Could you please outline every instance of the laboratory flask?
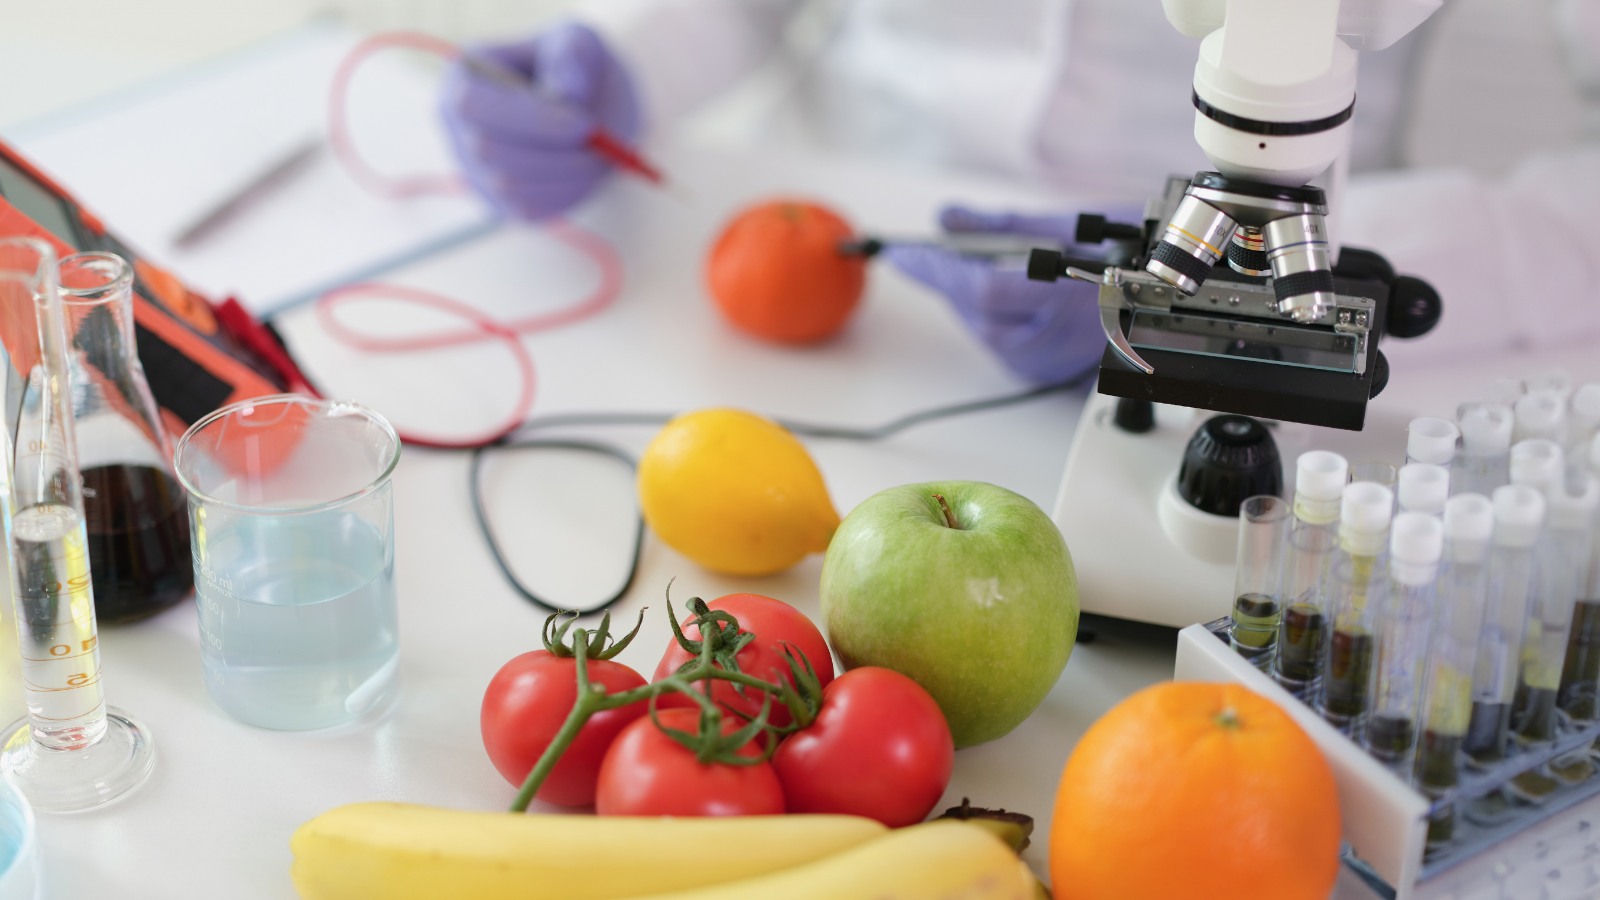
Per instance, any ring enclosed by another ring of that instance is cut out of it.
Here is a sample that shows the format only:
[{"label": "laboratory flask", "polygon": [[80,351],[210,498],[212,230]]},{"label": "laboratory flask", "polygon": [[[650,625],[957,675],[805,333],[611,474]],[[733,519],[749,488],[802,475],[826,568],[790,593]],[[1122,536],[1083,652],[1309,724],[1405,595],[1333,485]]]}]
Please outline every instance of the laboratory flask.
[{"label": "laboratory flask", "polygon": [[178,442],[174,467],[188,495],[202,660],[207,691],[224,710],[245,723],[278,730],[314,729],[343,723],[380,709],[393,694],[398,663],[398,623],[394,584],[392,474],[400,456],[401,440],[383,417],[357,404],[290,395],[275,395],[237,402],[198,420]]},{"label": "laboratory flask", "polygon": [[132,303],[133,270],[128,262],[114,253],[86,252],[62,257],[57,267],[69,338],[70,383],[96,612],[101,624],[136,621],[167,608],[188,596],[193,586],[185,495],[173,473],[171,446],[137,354]]},{"label": "laboratory flask", "polygon": [[71,358],[54,254],[49,244],[30,238],[0,238],[0,366],[4,491],[0,520],[5,524],[12,599],[28,715],[0,733],[0,771],[13,779],[35,808],[56,811],[82,810],[104,805],[142,784],[153,767],[154,749],[146,727],[107,704],[102,682],[92,577],[71,408]]}]

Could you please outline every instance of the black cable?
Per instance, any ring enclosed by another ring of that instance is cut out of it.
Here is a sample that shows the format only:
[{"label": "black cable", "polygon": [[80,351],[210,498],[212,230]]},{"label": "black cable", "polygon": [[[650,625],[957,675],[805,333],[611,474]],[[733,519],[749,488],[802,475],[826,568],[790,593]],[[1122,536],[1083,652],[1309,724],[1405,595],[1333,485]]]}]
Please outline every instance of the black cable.
[{"label": "black cable", "polygon": [[487,517],[483,500],[480,474],[485,451],[491,449],[519,450],[528,449],[565,449],[602,454],[623,462],[632,473],[637,469],[637,461],[625,452],[609,445],[586,441],[554,439],[490,445],[474,448],[470,467],[471,497],[475,518],[495,563],[517,594],[530,603],[551,613],[574,613],[581,617],[603,611],[625,595],[636,578],[642,550],[645,528],[643,517],[638,517],[630,560],[624,581],[618,590],[599,604],[583,609],[555,605],[526,587],[515,574],[506,560]]},{"label": "black cable", "polygon": [[[565,612],[585,616],[601,612],[625,596],[638,574],[646,525],[641,514],[638,518],[632,550],[624,582],[618,591],[601,603],[583,610],[553,604],[525,586],[506,562],[485,511],[480,474],[484,455],[488,450],[563,449],[597,453],[622,461],[635,473],[638,461],[624,451],[609,445],[583,440],[543,439],[523,439],[517,436],[540,429],[576,426],[662,426],[675,417],[675,413],[620,412],[616,413],[567,413],[529,419],[518,431],[496,443],[474,449],[470,469],[470,492],[476,521],[498,568],[517,594],[535,606],[552,613]],[[885,439],[917,425],[964,414],[1002,408],[1081,386],[1091,381],[1098,370],[1093,368],[1073,378],[1009,394],[917,411],[875,427],[859,428],[813,424],[781,419],[773,420],[794,434],[813,438],[863,441],[867,442]]]}]

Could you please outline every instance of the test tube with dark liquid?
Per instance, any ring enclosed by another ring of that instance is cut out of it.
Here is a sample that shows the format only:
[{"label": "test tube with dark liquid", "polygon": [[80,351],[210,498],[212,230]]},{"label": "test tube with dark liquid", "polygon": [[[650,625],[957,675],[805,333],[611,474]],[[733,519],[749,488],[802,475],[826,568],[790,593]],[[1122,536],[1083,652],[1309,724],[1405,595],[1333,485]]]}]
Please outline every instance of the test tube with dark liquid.
[{"label": "test tube with dark liquid", "polygon": [[[1472,706],[1472,677],[1487,598],[1487,565],[1494,519],[1492,502],[1482,494],[1458,494],[1447,502],[1444,515],[1444,551],[1436,593],[1434,623],[1423,667],[1422,729],[1414,767],[1414,781],[1424,794],[1436,798],[1459,784],[1461,755]],[[1426,846],[1435,853],[1447,846],[1454,836],[1455,812],[1453,806],[1436,810],[1430,818]]]},{"label": "test tube with dark liquid", "polygon": [[1339,532],[1339,549],[1329,596],[1330,628],[1318,707],[1326,720],[1340,729],[1351,730],[1367,712],[1372,674],[1374,616],[1387,588],[1386,552],[1394,504],[1394,491],[1374,481],[1356,481],[1347,486],[1342,496]]},{"label": "test tube with dark liquid", "polygon": [[1546,504],[1540,491],[1526,485],[1505,485],[1495,490],[1492,499],[1494,511],[1494,530],[1488,565],[1488,600],[1477,644],[1472,707],[1463,749],[1474,762],[1486,765],[1501,761],[1506,755],[1511,711],[1518,677],[1519,661],[1527,621],[1532,610],[1536,570],[1535,546],[1543,526]]},{"label": "test tube with dark liquid", "polygon": [[1338,524],[1341,498],[1346,485],[1348,463],[1341,455],[1327,451],[1310,451],[1297,458],[1293,513],[1283,567],[1283,593],[1284,603],[1272,666],[1274,680],[1292,692],[1303,696],[1313,694],[1321,676],[1327,609],[1325,594],[1329,571],[1338,546]]},{"label": "test tube with dark liquid", "polygon": [[1371,754],[1402,772],[1408,771],[1416,741],[1424,670],[1418,663],[1426,658],[1433,620],[1439,566],[1443,550],[1443,525],[1439,518],[1425,513],[1405,512],[1395,516],[1390,533],[1387,589],[1377,601],[1371,706],[1363,732],[1363,743]]},{"label": "test tube with dark liquid", "polygon": [[1232,611],[1231,644],[1237,652],[1264,672],[1269,667],[1277,640],[1282,604],[1283,552],[1292,516],[1290,504],[1278,496],[1259,495],[1245,498],[1240,507],[1240,527],[1236,566],[1235,598]]}]

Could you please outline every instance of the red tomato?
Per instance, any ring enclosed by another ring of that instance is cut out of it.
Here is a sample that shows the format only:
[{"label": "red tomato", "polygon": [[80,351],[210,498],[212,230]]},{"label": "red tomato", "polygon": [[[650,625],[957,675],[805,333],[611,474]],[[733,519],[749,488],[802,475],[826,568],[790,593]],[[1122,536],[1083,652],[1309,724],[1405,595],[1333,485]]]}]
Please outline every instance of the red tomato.
[{"label": "red tomato", "polygon": [[[783,601],[757,594],[739,593],[724,596],[708,603],[711,609],[724,611],[736,618],[741,630],[755,635],[755,639],[741,650],[736,657],[741,671],[765,681],[791,683],[784,647],[792,647],[809,661],[823,687],[832,681],[834,673],[832,657],[821,632],[804,614]],[[725,681],[717,681],[713,688],[713,697],[726,707],[752,717],[758,714],[763,702],[762,691],[742,688]],[[654,681],[662,680],[693,657],[674,640],[668,647],[654,674]],[[693,706],[693,701],[676,692],[668,692],[658,698],[658,708]],[[768,720],[776,725],[787,725],[791,718],[787,709],[774,701]],[[682,624],[687,638],[700,639],[699,629],[688,625],[686,619]]]},{"label": "red tomato", "polygon": [[[664,733],[648,716],[628,725],[607,752],[601,765],[596,800],[596,812],[602,815],[644,815],[717,816],[783,814],[785,806],[782,790],[769,764],[764,761],[749,765],[701,764],[694,753]],[[662,725],[694,734],[698,732],[699,712],[691,709],[670,709],[657,712]],[[738,756],[761,757],[760,738],[738,749]],[[722,723],[724,734],[737,730],[742,723],[729,716]]]},{"label": "red tomato", "polygon": [[907,676],[886,668],[863,667],[844,672],[824,691],[818,716],[810,725],[785,739],[770,761],[782,785],[790,813],[839,813],[871,817],[893,828],[921,822],[940,799],[953,773],[954,744],[942,711],[927,691]]},{"label": "red tomato", "polygon": [[[556,657],[544,649],[520,654],[500,668],[487,687],[480,713],[480,725],[485,748],[496,769],[513,785],[521,786],[530,771],[567,718],[576,701],[576,663],[572,657]],[[602,758],[619,731],[648,711],[645,701],[594,714],[576,736],[535,795],[541,800],[563,806],[581,806],[593,803]],[[600,684],[613,694],[646,685],[644,678],[631,668],[611,660],[587,660],[589,682]]]}]

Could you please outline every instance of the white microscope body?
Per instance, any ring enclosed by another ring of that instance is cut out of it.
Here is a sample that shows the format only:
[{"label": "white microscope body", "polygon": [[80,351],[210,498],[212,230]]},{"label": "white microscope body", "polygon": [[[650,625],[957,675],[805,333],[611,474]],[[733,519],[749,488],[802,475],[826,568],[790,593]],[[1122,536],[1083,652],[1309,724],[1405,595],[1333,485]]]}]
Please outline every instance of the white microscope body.
[{"label": "white microscope body", "polygon": [[[1264,288],[1270,284],[1266,314],[1287,325],[1325,323],[1342,312],[1332,270],[1338,254],[1331,221],[1348,165],[1359,51],[1384,49],[1405,36],[1441,7],[1441,0],[1162,0],[1167,19],[1181,32],[1201,40],[1192,84],[1196,141],[1217,171],[1195,174],[1134,279],[1152,277],[1192,307],[1229,287],[1201,288],[1217,261]],[[1054,513],[1077,562],[1083,610],[1090,613],[1180,627],[1225,616],[1231,607],[1237,519],[1196,510],[1177,495],[1176,472],[1190,437],[1206,416],[1191,408],[1157,404],[1152,430],[1133,434],[1113,424],[1114,396],[1091,395],[1076,434]],[[1354,459],[1391,457],[1401,447],[1408,414],[1376,409],[1361,432],[1286,424],[1274,430],[1285,473],[1284,491],[1291,491],[1294,456],[1313,446],[1342,452]],[[1266,367],[1263,379],[1293,378],[1281,368]],[[1109,372],[1102,365],[1102,391]]]}]

